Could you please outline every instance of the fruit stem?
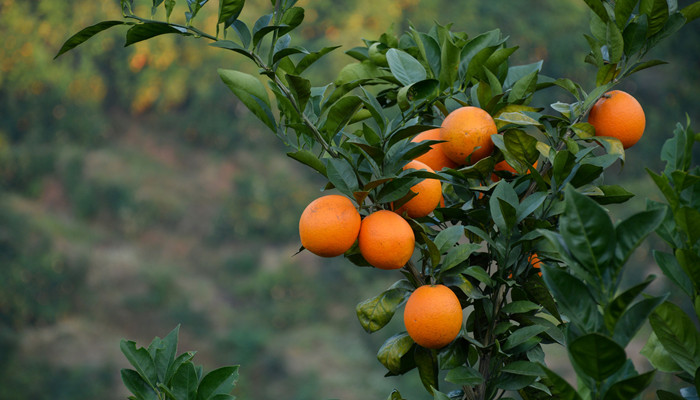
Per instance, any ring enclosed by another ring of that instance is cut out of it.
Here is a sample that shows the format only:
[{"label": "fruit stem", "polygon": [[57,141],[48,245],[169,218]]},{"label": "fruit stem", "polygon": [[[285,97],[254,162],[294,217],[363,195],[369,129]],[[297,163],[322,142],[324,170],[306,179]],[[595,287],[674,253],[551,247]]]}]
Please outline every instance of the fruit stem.
[{"label": "fruit stem", "polygon": [[404,268],[408,271],[421,286],[426,284],[425,280],[423,278],[419,272],[417,270],[413,262],[409,260],[405,266]]}]

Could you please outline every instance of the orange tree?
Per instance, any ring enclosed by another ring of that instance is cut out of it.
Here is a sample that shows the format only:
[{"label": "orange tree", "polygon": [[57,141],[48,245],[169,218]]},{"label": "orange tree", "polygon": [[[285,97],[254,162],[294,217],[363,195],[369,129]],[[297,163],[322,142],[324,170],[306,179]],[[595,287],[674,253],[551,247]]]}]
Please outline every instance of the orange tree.
[{"label": "orange tree", "polygon": [[[615,224],[601,205],[625,202],[633,195],[620,186],[604,184],[604,169],[624,160],[629,135],[637,139],[645,124],[643,111],[608,112],[619,103],[614,87],[632,74],[664,62],[646,59],[650,49],[700,15],[700,1],[680,10],[675,0],[584,0],[592,12],[586,60],[597,70],[596,82],[583,85],[568,79],[541,75],[542,62],[512,66],[508,58],[517,50],[497,29],[471,37],[438,23],[425,33],[412,28],[399,36],[387,33],[345,52],[353,60],[339,71],[334,82],[320,85],[309,78],[307,68],[337,47],[310,51],[295,44],[291,33],[302,23],[305,11],[292,0],[272,0],[272,12],[247,23],[239,18],[245,0],[219,0],[216,27],[196,27],[197,15],[209,1],[153,0],[151,16],[135,15],[134,0],[120,0],[124,20],[103,21],[71,36],[58,53],[58,57],[109,27],[126,27],[126,46],[167,33],[206,39],[210,45],[249,59],[259,69],[259,77],[236,70],[218,69],[219,76],[244,105],[291,149],[287,154],[327,178],[326,188],[352,201],[362,220],[356,242],[342,254],[355,265],[399,270],[404,276],[384,292],[357,305],[359,322],[368,333],[383,329],[406,301],[404,319],[408,332],[397,332],[380,347],[377,357],[392,376],[417,369],[424,387],[436,399],[498,399],[517,391],[522,398],[629,399],[638,396],[650,383],[655,371],[637,372],[624,349],[666,296],[639,298],[653,277],[624,290],[620,287],[624,264],[643,239],[661,225],[667,213],[663,207],[652,207]],[[549,342],[564,345],[579,382],[577,390],[545,366],[543,346]],[[332,209],[320,209],[321,220],[303,217],[302,235],[311,219],[316,240],[326,237],[331,248],[337,247]],[[135,398],[175,398],[137,370],[129,378],[144,391]],[[440,170],[406,165],[427,152],[441,151],[452,163]],[[419,195],[429,209],[409,216],[404,206]],[[423,182],[437,180],[441,185],[441,199],[422,193]],[[173,11],[185,7],[185,24],[170,23]],[[439,128],[437,139],[413,141],[418,134]],[[493,172],[503,160],[515,173]],[[569,97],[569,102],[537,103],[547,98]],[[596,118],[588,119],[593,107],[600,108]],[[463,311],[454,313],[455,299]],[[395,390],[389,399],[403,398]],[[535,258],[542,274],[531,264]],[[683,337],[672,343],[684,345]],[[677,396],[667,391],[659,396]]]}]

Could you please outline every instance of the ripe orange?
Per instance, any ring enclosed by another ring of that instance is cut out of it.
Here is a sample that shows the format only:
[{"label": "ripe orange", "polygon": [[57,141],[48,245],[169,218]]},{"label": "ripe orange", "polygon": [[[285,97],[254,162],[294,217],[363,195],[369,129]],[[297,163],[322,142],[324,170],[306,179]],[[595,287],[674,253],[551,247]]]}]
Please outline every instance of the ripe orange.
[{"label": "ripe orange", "polygon": [[445,155],[454,162],[460,165],[473,164],[491,154],[494,146],[490,136],[497,134],[497,127],[492,117],[485,111],[477,107],[467,106],[456,109],[443,120],[441,126],[440,139],[446,141],[441,148]]},{"label": "ripe orange", "polygon": [[462,307],[456,295],[450,289],[443,285],[426,285],[418,288],[412,293],[406,304],[404,314],[404,324],[409,335],[418,345],[432,349],[438,349],[444,347],[455,339],[461,330],[463,319]]},{"label": "ripe orange", "polygon": [[[457,167],[458,164],[449,159],[444,153],[442,149],[443,142],[431,146],[430,150],[415,159],[416,161],[420,161],[436,171],[440,171],[444,168],[449,168],[453,169]],[[429,140],[441,140],[440,135],[441,130],[438,128],[422,132],[413,138],[410,142],[419,142]]]},{"label": "ripe orange", "polygon": [[[495,165],[494,167],[494,171],[507,171],[513,174],[513,175],[517,175],[518,173],[517,172],[507,161],[503,160]],[[491,178],[493,182],[498,182],[501,178],[493,172]],[[537,168],[538,163],[536,160],[532,167]],[[528,169],[527,174],[531,173]]]},{"label": "ripe orange", "polygon": [[302,245],[308,250],[317,255],[324,257],[333,257],[343,254],[353,245],[358,236],[361,224],[361,217],[354,205],[348,198],[341,195],[327,195],[313,201],[304,209],[299,222],[299,232]]},{"label": "ripe orange", "polygon": [[[414,218],[424,217],[428,215],[439,205],[442,195],[442,187],[440,181],[436,179],[425,178],[415,185],[411,187],[411,191],[418,194],[394,211],[401,215],[405,211],[409,217]],[[429,167],[420,161],[414,160],[403,166],[404,170],[410,169],[421,170],[425,170],[429,172],[435,172]]]},{"label": "ripe orange", "polygon": [[[531,264],[533,268],[540,269],[541,263],[541,261],[536,253],[532,253],[529,258],[528,260],[530,264]],[[538,272],[538,276],[542,276],[542,272]]]},{"label": "ripe orange", "polygon": [[413,253],[415,244],[415,236],[408,222],[398,214],[387,210],[379,210],[366,217],[362,222],[359,234],[359,248],[362,255],[371,265],[377,268],[386,270],[402,268],[410,259]]},{"label": "ripe orange", "polygon": [[592,108],[588,117],[588,122],[594,126],[596,136],[605,136],[618,138],[622,143],[625,150],[638,142],[642,136],[645,128],[645,114],[639,102],[632,96],[625,92],[618,90],[614,90],[607,93],[600,98]]}]

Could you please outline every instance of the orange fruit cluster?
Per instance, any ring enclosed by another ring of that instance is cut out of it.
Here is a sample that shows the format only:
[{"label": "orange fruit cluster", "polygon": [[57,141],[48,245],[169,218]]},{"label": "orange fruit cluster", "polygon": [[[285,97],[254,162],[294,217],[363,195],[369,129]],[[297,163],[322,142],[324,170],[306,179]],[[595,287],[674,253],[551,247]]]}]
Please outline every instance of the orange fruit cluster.
[{"label": "orange fruit cluster", "polygon": [[418,288],[411,294],[405,306],[404,315],[404,324],[409,335],[418,345],[431,349],[439,349],[452,342],[459,334],[462,327],[463,317],[462,308],[459,300],[452,290],[443,285],[426,285]]}]

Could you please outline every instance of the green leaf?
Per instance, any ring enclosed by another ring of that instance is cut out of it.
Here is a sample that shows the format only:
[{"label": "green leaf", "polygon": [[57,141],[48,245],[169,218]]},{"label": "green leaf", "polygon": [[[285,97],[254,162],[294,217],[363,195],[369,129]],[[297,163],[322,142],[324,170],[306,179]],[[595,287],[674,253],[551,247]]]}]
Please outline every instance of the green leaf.
[{"label": "green leaf", "polygon": [[537,275],[533,275],[524,283],[523,287],[529,298],[538,304],[542,305],[548,312],[561,322],[562,320],[551,293],[546,287],[542,278]]},{"label": "green leaf", "polygon": [[328,179],[335,186],[337,190],[346,195],[352,198],[352,193],[359,189],[359,185],[353,168],[345,159],[339,158],[330,158],[326,167]]},{"label": "green leaf", "polygon": [[532,376],[545,376],[545,373],[540,364],[532,362],[526,361],[514,361],[501,368],[501,372],[505,372],[511,374],[517,375]]},{"label": "green leaf", "polygon": [[499,114],[495,119],[496,123],[503,122],[509,124],[513,124],[521,126],[542,126],[542,124],[536,120],[528,116],[521,112],[507,112]]},{"label": "green leaf", "polygon": [[693,375],[700,364],[700,335],[691,319],[677,305],[666,302],[655,310],[649,319],[651,326],[659,341],[675,362],[686,372]]},{"label": "green leaf", "polygon": [[673,255],[655,250],[653,252],[654,258],[666,277],[672,280],[687,296],[692,297],[693,295],[693,285],[690,279],[677,260]]},{"label": "green leaf", "polygon": [[169,21],[171,15],[176,3],[176,0],[165,0],[166,17],[166,21],[170,22]]},{"label": "green leaf", "polygon": [[526,342],[532,338],[547,330],[547,327],[539,325],[533,325],[531,326],[527,326],[519,329],[510,334],[505,342],[502,346],[503,350],[507,351],[516,347],[517,346]]},{"label": "green leaf", "polygon": [[411,293],[411,291],[407,286],[408,281],[402,280],[393,285],[393,286],[375,297],[366,300],[358,304],[356,308],[356,313],[362,327],[369,333],[371,333],[379,330],[389,323],[398,307],[403,304]]},{"label": "green leaf", "polygon": [[254,24],[251,34],[253,39],[252,43],[254,48],[263,36],[272,30],[265,28],[269,28],[269,25],[273,18],[273,14],[267,14],[258,18]]},{"label": "green leaf", "polygon": [[[680,249],[676,249],[675,256],[678,262],[687,275],[690,276],[692,283],[696,290],[696,291],[700,291],[700,258],[694,251],[696,250]],[[693,227],[696,229],[698,227]]]},{"label": "green leaf", "polygon": [[322,161],[314,154],[307,150],[300,150],[295,152],[288,152],[287,156],[300,162],[312,168],[324,176],[327,176],[326,168]]},{"label": "green leaf", "polygon": [[680,11],[682,15],[687,19],[686,23],[687,23],[700,17],[700,1],[697,1],[685,7]]},{"label": "green leaf", "polygon": [[283,16],[281,22],[282,27],[279,30],[279,36],[284,35],[288,33],[298,26],[303,22],[304,16],[304,9],[301,7],[292,7],[286,11]]},{"label": "green leaf", "polygon": [[178,325],[160,342],[160,346],[155,351],[154,363],[155,365],[159,382],[166,382],[167,371],[174,362],[177,350],[178,338],[180,325]]},{"label": "green leaf", "polygon": [[421,63],[406,52],[392,48],[386,52],[387,61],[392,74],[405,86],[427,79],[427,75],[425,69]]},{"label": "green leaf", "polygon": [[508,68],[508,72],[505,80],[502,86],[507,89],[512,87],[515,83],[524,77],[533,73],[538,73],[542,70],[543,61],[539,61],[531,64],[515,66]]},{"label": "green leaf", "polygon": [[69,38],[62,46],[61,48],[54,58],[55,59],[93,37],[95,35],[114,26],[126,24],[125,22],[119,21],[104,21],[97,24],[89,26],[83,29]]},{"label": "green leaf", "polygon": [[534,71],[529,74],[523,77],[516,82],[513,87],[508,96],[508,102],[513,103],[525,99],[535,91],[538,78],[538,71]]},{"label": "green leaf", "polygon": [[321,128],[324,131],[326,139],[330,141],[333,137],[345,127],[352,117],[363,105],[363,100],[357,96],[346,96],[337,101],[329,110],[325,122]]},{"label": "green leaf", "polygon": [[142,377],[136,371],[129,369],[121,369],[121,377],[124,384],[130,392],[131,391],[139,400],[157,400],[158,398],[156,393]]},{"label": "green leaf", "polygon": [[401,371],[401,358],[410,351],[414,345],[413,341],[407,333],[403,332],[395,335],[386,340],[379,350],[377,356],[378,360],[391,372],[398,373]]},{"label": "green leaf", "polygon": [[439,385],[438,376],[439,370],[437,360],[437,358],[432,350],[424,348],[420,346],[416,346],[414,352],[414,357],[421,381],[424,387],[430,392],[435,392]]},{"label": "green leaf", "polygon": [[582,281],[570,274],[560,268],[543,265],[541,269],[543,273],[543,278],[545,283],[558,303],[560,312],[569,318],[572,323],[580,329],[586,332],[592,332],[597,331],[602,324],[601,318],[597,308],[597,304],[594,299],[588,288]]},{"label": "green leaf", "polygon": [[611,339],[598,333],[590,333],[579,337],[570,343],[568,349],[571,357],[580,370],[592,378],[597,382],[601,382],[619,370],[626,363],[626,354],[623,348]]},{"label": "green leaf", "polygon": [[481,384],[484,380],[483,376],[478,371],[473,368],[466,366],[460,366],[454,369],[450,369],[445,377],[446,381],[462,386],[476,386]]},{"label": "green leaf", "polygon": [[197,391],[199,380],[195,366],[192,362],[186,362],[180,366],[173,376],[171,387],[171,391],[175,396],[177,400],[197,400]]},{"label": "green leaf", "polygon": [[565,193],[565,199],[566,207],[565,212],[560,218],[560,230],[563,238],[569,250],[581,263],[583,267],[596,276],[604,277],[604,271],[608,263],[614,258],[616,241],[615,231],[609,217],[603,208],[589,198],[579,193],[571,186],[567,186]]},{"label": "green leaf", "polygon": [[445,252],[456,244],[464,235],[464,227],[461,225],[453,225],[439,232],[435,238],[434,242],[441,254]]},{"label": "green leaf", "polygon": [[624,41],[622,33],[618,27],[613,21],[608,21],[606,29],[606,43],[608,50],[609,62],[614,64],[618,63],[621,59],[623,54],[624,48]]},{"label": "green leaf", "polygon": [[202,378],[197,390],[197,400],[213,400],[214,396],[218,394],[230,394],[234,387],[239,374],[238,372],[239,366],[226,366],[214,370],[210,372]]},{"label": "green leaf", "polygon": [[255,59],[251,52],[250,52],[243,47],[236,43],[232,41],[228,40],[219,40],[209,44],[210,46],[220,48],[231,50],[244,56],[252,60]]},{"label": "green leaf", "polygon": [[287,74],[286,79],[289,84],[289,88],[298,105],[300,111],[304,111],[309,100],[311,95],[311,82],[308,80],[300,76],[291,74]]},{"label": "green leaf", "polygon": [[459,338],[438,351],[438,365],[441,370],[447,370],[455,368],[465,364],[468,360],[469,345],[464,343],[463,341]]},{"label": "green leaf", "polygon": [[670,373],[675,373],[682,372],[682,368],[675,362],[659,341],[655,333],[652,331],[645,345],[640,352],[640,353],[648,359],[652,366],[660,371]]},{"label": "green leaf", "polygon": [[656,393],[658,397],[659,400],[687,400],[682,397],[676,394],[663,390],[657,390]]},{"label": "green leaf", "polygon": [[602,191],[603,195],[601,196],[592,196],[591,198],[599,204],[603,205],[624,203],[635,195],[622,187],[617,185],[601,185],[597,187]]},{"label": "green leaf", "polygon": [[619,29],[623,29],[627,23],[639,0],[617,0],[614,5],[615,22],[616,22]]},{"label": "green leaf", "polygon": [[664,26],[669,17],[669,12],[667,0],[642,0],[639,9],[640,14],[645,14],[648,16],[649,24],[648,37],[660,31]]},{"label": "green leaf", "polygon": [[299,75],[314,63],[320,59],[320,58],[341,46],[332,46],[330,47],[325,47],[320,50],[316,52],[312,52],[306,55],[300,60],[296,66],[294,73],[295,75]]},{"label": "green leaf", "polygon": [[443,90],[452,87],[457,79],[460,60],[460,50],[452,41],[448,35],[445,36],[441,43],[440,64],[440,70],[438,78],[440,85],[440,89]]},{"label": "green leaf", "polygon": [[648,235],[657,229],[663,221],[665,214],[665,210],[660,209],[645,211],[635,214],[620,222],[615,228],[617,246],[615,252],[615,261],[619,267],[625,264],[634,251]]},{"label": "green leaf", "polygon": [[517,194],[509,182],[504,180],[498,182],[492,195],[489,199],[489,205],[492,217],[501,234],[511,235],[511,231],[517,220],[517,208],[519,204],[519,200]]},{"label": "green leaf", "polygon": [[619,319],[615,328],[613,336],[614,340],[622,346],[627,346],[654,310],[658,306],[665,301],[668,295],[658,297],[646,298],[636,303],[623,313]]},{"label": "green leaf", "polygon": [[241,12],[245,4],[245,0],[219,0],[219,5],[218,24],[224,23],[224,29],[228,28],[237,19]]},{"label": "green leaf", "polygon": [[632,399],[644,391],[644,389],[650,385],[656,371],[651,371],[646,373],[621,380],[615,383],[608,389],[603,398],[604,400]]},{"label": "green leaf", "polygon": [[609,16],[601,0],[584,0],[588,7],[604,22],[609,21]]},{"label": "green leaf", "polygon": [[604,312],[604,320],[606,328],[611,332],[615,331],[615,326],[620,317],[627,309],[637,296],[642,293],[645,288],[655,279],[652,275],[643,282],[628,289],[618,295],[606,305]]},{"label": "green leaf", "polygon": [[541,306],[530,301],[524,300],[517,300],[511,302],[507,304],[502,308],[502,312],[508,314],[512,314],[525,313],[536,310],[540,310]]},{"label": "green leaf", "polygon": [[628,58],[640,51],[645,47],[648,29],[648,19],[646,15],[637,16],[623,31],[624,53]]},{"label": "green leaf", "polygon": [[173,363],[169,365],[165,378],[163,382],[169,385],[174,375],[179,369],[182,365],[186,363],[191,361],[195,354],[195,352],[187,352],[180,355],[175,359]]},{"label": "green leaf", "polygon": [[517,129],[510,129],[503,134],[503,138],[507,153],[504,154],[506,161],[520,174],[525,174],[533,163],[537,160],[539,153],[536,147],[538,141],[524,131]]},{"label": "green leaf", "polygon": [[551,391],[552,396],[556,396],[554,398],[558,400],[582,400],[576,390],[564,379],[560,377],[560,376],[543,365],[540,366],[544,371],[546,375],[549,382],[548,386]]},{"label": "green leaf", "polygon": [[187,32],[186,28],[161,22],[147,22],[132,26],[127,32],[125,46],[126,47],[135,43],[155,37],[164,34],[172,33],[187,36],[191,36],[191,34]]},{"label": "green leaf", "polygon": [[256,77],[239,71],[233,70],[218,69],[219,75],[223,81],[245,106],[274,132],[277,131],[276,121],[270,109],[270,104],[267,92],[264,86]]},{"label": "green leaf", "polygon": [[479,244],[471,243],[464,243],[450,249],[445,257],[441,266],[440,272],[442,273],[455,267],[469,258],[473,252],[479,250],[481,246]]},{"label": "green leaf", "polygon": [[152,388],[154,388],[157,381],[157,374],[154,361],[151,357],[147,349],[143,348],[137,348],[135,342],[122,339],[120,343],[120,349],[129,362],[148,385]]}]

